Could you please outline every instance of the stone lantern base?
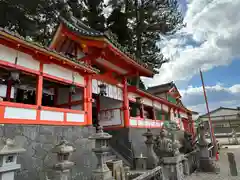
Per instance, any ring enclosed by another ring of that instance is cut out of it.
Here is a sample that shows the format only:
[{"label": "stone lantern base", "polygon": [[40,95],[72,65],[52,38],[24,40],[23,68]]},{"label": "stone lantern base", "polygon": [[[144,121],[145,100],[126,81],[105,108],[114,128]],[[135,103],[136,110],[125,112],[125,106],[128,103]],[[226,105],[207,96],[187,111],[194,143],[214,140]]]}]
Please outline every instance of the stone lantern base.
[{"label": "stone lantern base", "polygon": [[91,172],[93,172],[92,176],[92,180],[115,180],[112,176],[112,172],[110,171],[108,167],[107,168],[103,168],[94,170]]}]

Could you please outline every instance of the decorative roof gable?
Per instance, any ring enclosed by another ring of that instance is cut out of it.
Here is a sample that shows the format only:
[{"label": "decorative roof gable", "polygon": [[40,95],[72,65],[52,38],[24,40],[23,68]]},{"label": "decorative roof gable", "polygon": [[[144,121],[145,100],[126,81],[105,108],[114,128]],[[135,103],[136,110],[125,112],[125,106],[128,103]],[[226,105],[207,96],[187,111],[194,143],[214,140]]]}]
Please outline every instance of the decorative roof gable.
[{"label": "decorative roof gable", "polygon": [[67,28],[72,32],[73,32],[80,36],[84,36],[86,38],[99,38],[117,49],[122,53],[125,55],[132,61],[153,72],[153,73],[157,73],[156,72],[152,67],[150,67],[140,59],[135,56],[134,54],[130,53],[130,52],[127,47],[124,47],[119,44],[116,37],[117,36],[112,33],[113,32],[107,31],[103,33],[95,30],[89,27],[73,16],[70,16],[68,20],[66,18],[60,17],[60,22]]}]

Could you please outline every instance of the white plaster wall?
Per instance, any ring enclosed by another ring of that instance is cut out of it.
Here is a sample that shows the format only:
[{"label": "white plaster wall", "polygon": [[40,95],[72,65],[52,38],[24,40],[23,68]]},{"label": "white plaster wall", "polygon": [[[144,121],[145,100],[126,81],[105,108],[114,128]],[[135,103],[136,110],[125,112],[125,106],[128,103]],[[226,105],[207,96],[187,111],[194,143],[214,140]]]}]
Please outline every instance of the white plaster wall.
[{"label": "white plaster wall", "polygon": [[40,65],[39,61],[38,61],[35,59],[30,55],[14,49],[8,47],[1,44],[0,45],[0,60],[10,63],[15,64],[15,60],[17,56],[18,57],[17,62],[17,64],[27,68],[30,69],[35,70],[39,70]]},{"label": "white plaster wall", "polygon": [[19,52],[18,57],[17,64],[27,68],[32,69],[38,71],[40,68],[40,62],[36,60],[30,55],[25,53]]},{"label": "white plaster wall", "polygon": [[15,49],[9,48],[8,47],[1,44],[0,45],[0,60],[11,63],[15,63],[15,59],[17,55],[17,51]]},{"label": "white plaster wall", "polygon": [[15,119],[21,119],[36,120],[36,115],[37,111],[34,109],[19,108],[11,107],[6,107],[5,110],[4,114],[4,118]]},{"label": "white plaster wall", "polygon": [[40,120],[56,121],[64,121],[64,114],[63,112],[59,112],[44,110],[42,110],[40,114]]},{"label": "white plaster wall", "polygon": [[83,77],[79,74],[76,72],[74,72],[70,70],[55,64],[44,64],[43,68],[43,72],[50,75],[67,80],[72,82],[73,81],[80,84],[84,85],[84,77]]},{"label": "white plaster wall", "polygon": [[67,122],[84,122],[84,114],[69,113],[67,113]]}]

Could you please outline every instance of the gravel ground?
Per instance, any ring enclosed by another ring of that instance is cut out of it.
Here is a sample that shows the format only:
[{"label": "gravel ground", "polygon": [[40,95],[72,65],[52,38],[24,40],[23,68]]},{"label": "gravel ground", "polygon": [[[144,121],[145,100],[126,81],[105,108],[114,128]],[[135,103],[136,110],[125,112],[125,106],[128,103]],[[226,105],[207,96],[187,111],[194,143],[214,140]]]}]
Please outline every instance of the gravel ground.
[{"label": "gravel ground", "polygon": [[[220,159],[218,163],[220,168],[220,172],[219,174],[211,173],[201,173],[199,172],[195,173],[188,177],[186,177],[186,180],[240,180],[240,148],[235,148],[233,149],[221,149],[220,154]],[[235,154],[235,158],[238,169],[239,175],[234,177],[232,176],[230,176],[229,169],[229,165],[227,157],[227,152],[232,152]]]}]

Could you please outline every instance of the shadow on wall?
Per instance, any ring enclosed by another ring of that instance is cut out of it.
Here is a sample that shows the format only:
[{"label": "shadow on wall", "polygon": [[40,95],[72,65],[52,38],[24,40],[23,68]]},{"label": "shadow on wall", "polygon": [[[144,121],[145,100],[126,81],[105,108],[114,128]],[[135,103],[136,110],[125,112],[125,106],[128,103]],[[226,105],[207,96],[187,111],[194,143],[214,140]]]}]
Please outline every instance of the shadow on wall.
[{"label": "shadow on wall", "polygon": [[[141,154],[146,155],[147,150],[146,143],[145,145],[146,138],[142,135],[148,130],[145,128],[131,128],[129,131],[129,138],[132,143],[132,145],[135,156],[139,156]],[[160,133],[160,129],[151,129],[151,132],[155,135],[159,135]]]},{"label": "shadow on wall", "polygon": [[0,127],[0,135],[4,137],[15,139],[16,143],[26,149],[25,153],[21,154],[18,160],[21,165],[22,165],[22,169],[15,175],[15,180],[46,180],[47,175],[48,173],[56,162],[56,154],[51,153],[51,149],[63,138],[73,145],[76,149],[71,158],[76,164],[71,171],[72,180],[86,179],[91,179],[92,170],[96,167],[97,160],[95,156],[92,152],[92,148],[94,144],[93,141],[88,140],[88,137],[94,133],[95,133],[95,129],[91,127],[63,126],[65,127],[57,126],[45,126],[39,125],[35,126],[29,125],[5,125]]}]

